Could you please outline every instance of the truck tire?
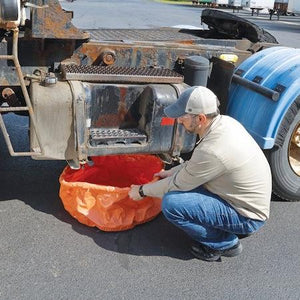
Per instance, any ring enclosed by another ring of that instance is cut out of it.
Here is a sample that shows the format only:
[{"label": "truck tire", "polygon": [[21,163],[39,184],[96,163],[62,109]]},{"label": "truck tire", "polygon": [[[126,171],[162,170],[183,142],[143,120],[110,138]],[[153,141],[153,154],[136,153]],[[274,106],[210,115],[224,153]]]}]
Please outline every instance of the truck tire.
[{"label": "truck tire", "polygon": [[275,142],[275,146],[270,150],[268,150],[267,157],[268,157],[272,173],[273,183],[273,192],[282,199],[288,201],[300,201],[300,95],[299,95],[286,113],[278,131]]}]

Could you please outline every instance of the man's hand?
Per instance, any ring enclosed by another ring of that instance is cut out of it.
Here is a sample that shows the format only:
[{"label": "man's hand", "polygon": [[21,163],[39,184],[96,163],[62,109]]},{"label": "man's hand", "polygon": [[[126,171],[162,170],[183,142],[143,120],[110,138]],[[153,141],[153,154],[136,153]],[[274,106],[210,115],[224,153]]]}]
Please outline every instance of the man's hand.
[{"label": "man's hand", "polygon": [[159,172],[154,174],[154,177],[159,177],[163,179],[164,178],[166,178],[172,176],[172,171],[170,170],[165,171],[167,170],[162,170]]},{"label": "man's hand", "polygon": [[141,197],[139,193],[139,189],[140,185],[131,185],[131,188],[128,194],[129,194],[129,197],[133,200],[137,201],[143,199],[143,197]]}]

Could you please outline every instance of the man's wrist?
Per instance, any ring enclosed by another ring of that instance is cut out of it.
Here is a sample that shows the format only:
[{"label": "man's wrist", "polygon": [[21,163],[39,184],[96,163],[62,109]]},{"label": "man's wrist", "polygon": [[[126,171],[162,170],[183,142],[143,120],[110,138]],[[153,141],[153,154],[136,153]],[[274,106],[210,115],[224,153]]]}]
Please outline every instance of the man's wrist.
[{"label": "man's wrist", "polygon": [[143,185],[140,185],[139,190],[139,195],[142,197],[146,197],[146,196],[143,191]]}]

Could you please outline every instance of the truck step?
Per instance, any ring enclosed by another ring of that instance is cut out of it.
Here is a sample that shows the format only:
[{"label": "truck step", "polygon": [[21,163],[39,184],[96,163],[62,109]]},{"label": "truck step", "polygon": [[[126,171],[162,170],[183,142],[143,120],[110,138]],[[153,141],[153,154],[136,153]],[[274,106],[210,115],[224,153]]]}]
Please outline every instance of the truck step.
[{"label": "truck step", "polygon": [[139,68],[124,67],[108,66],[90,66],[68,65],[62,65],[61,67],[64,78],[66,80],[91,81],[96,82],[108,82],[131,83],[183,83],[183,76],[180,74],[172,70],[163,68],[145,68],[147,67]]},{"label": "truck step", "polygon": [[124,144],[129,144],[136,143],[141,144],[146,142],[147,141],[147,137],[144,133],[139,130],[134,128],[132,129],[124,129],[108,128],[102,129],[104,128],[98,129],[100,128],[91,128],[90,131],[90,145],[94,147],[101,145]]}]

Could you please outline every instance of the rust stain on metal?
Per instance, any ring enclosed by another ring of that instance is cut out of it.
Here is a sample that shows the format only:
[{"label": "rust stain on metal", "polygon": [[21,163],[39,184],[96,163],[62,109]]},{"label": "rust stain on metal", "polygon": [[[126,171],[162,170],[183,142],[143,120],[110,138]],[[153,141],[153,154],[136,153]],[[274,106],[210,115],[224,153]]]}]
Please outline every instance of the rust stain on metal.
[{"label": "rust stain on metal", "polygon": [[127,89],[124,87],[120,87],[120,99],[118,107],[118,113],[119,121],[121,124],[124,120],[127,113],[126,100]]},{"label": "rust stain on metal", "polygon": [[195,41],[193,40],[182,40],[178,41],[174,41],[180,44],[187,45],[195,45]]},{"label": "rust stain on metal", "polygon": [[118,127],[119,125],[119,116],[115,114],[105,114],[100,116],[96,123],[96,127],[111,128]]},{"label": "rust stain on metal", "polygon": [[10,21],[8,22],[0,23],[0,28],[2,28],[8,30],[14,29],[18,27],[18,23],[14,21]]},{"label": "rust stain on metal", "polygon": [[92,43],[87,43],[83,44],[80,50],[81,53],[85,55],[91,59],[93,63],[96,61],[102,51],[103,47],[102,46],[98,44],[99,45]]},{"label": "rust stain on metal", "polygon": [[[150,65],[154,66],[158,65],[159,56],[159,52],[156,47],[151,46],[143,47],[135,45],[113,45],[115,46],[110,45],[109,51],[111,51],[114,55],[113,62],[118,65],[136,67],[145,67]],[[84,43],[78,51],[78,55],[82,55],[87,56],[90,60],[92,64],[100,64],[98,63],[101,59],[101,54],[107,51],[108,47],[105,45],[93,42]],[[176,57],[176,52],[178,49],[171,49],[167,49],[169,53],[173,53],[169,57]],[[165,54],[166,49],[162,49]],[[168,66],[170,63],[168,61]]]},{"label": "rust stain on metal", "polygon": [[10,82],[5,78],[1,77],[3,78],[0,78],[0,86],[10,86]]},{"label": "rust stain on metal", "polygon": [[49,1],[49,7],[45,8],[39,8],[34,10],[33,12],[32,37],[45,38],[51,38],[64,39],[62,38],[71,39],[85,39],[89,38],[89,33],[82,32],[78,29],[71,23],[70,14],[63,11],[60,5],[57,1]]},{"label": "rust stain on metal", "polygon": [[100,53],[100,57],[99,57],[101,61],[99,61],[98,64],[101,62],[102,62],[107,65],[111,65],[114,64],[114,63],[116,59],[116,55],[114,51],[110,49],[106,49],[104,50]]},{"label": "rust stain on metal", "polygon": [[122,43],[96,42],[96,41],[85,43],[76,51],[77,56],[87,57],[89,64],[97,65],[100,60],[99,57],[104,50],[108,49],[115,53],[115,59],[114,66],[135,67],[161,66],[167,68],[173,68],[176,61],[181,57],[192,55],[198,55],[205,54],[208,56],[215,56],[221,51],[234,51],[239,57],[239,63],[249,56],[249,52],[243,50],[239,50],[233,47],[226,48],[224,47],[210,45],[208,50],[208,45],[195,45],[192,40],[188,40],[183,43],[159,43],[159,45],[152,45],[144,43],[129,43],[131,44]]}]

